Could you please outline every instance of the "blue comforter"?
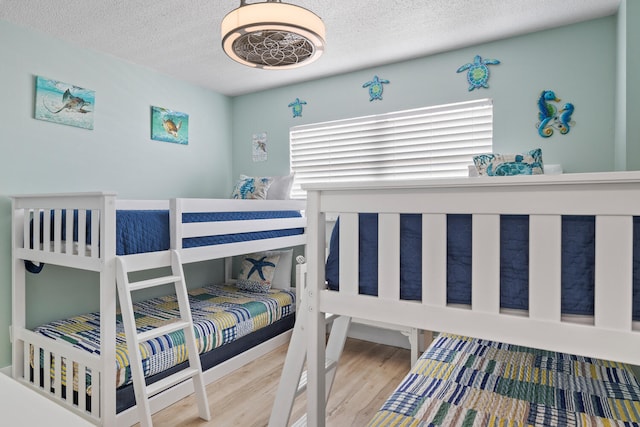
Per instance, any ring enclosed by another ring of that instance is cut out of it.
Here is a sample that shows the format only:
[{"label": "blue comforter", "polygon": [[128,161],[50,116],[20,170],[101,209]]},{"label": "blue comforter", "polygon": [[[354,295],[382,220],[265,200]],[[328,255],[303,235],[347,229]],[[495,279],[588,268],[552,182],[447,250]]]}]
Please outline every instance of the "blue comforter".
[{"label": "blue comforter", "polygon": [[[116,255],[125,255],[166,250],[170,248],[169,210],[117,210],[116,215]],[[256,240],[302,234],[303,228],[271,230],[264,231],[188,238],[183,239],[183,247],[187,248]],[[279,218],[292,218],[301,216],[299,211],[243,211],[239,212],[185,213],[182,219],[183,223],[228,221]],[[91,244],[91,214],[87,211],[86,232],[86,243]],[[29,261],[25,261],[26,269],[33,273],[39,273],[43,265],[36,265]],[[78,212],[74,211],[74,224],[73,237],[74,241],[78,241]],[[66,212],[62,211],[61,219],[62,226],[61,235],[64,240],[66,234]],[[40,236],[43,235],[43,221],[40,220]],[[31,236],[33,236],[33,220],[31,226]],[[52,229],[50,239],[55,239]],[[33,247],[33,239],[30,246]]]},{"label": "blue comforter", "polygon": [[[595,217],[575,216],[565,216],[562,220],[562,259],[561,284],[562,312],[566,314],[594,315],[594,305]],[[501,217],[500,297],[502,308],[528,309],[529,221],[527,216],[509,215]],[[471,304],[471,215],[447,215],[447,302],[453,304]],[[422,296],[421,281],[421,241],[422,229],[421,214],[403,214],[400,219],[401,237],[400,265],[401,299],[410,300],[420,300]],[[360,248],[359,261],[359,290],[360,294],[377,295],[378,283],[378,234],[376,214],[360,214],[359,221]],[[634,287],[633,318],[640,321],[640,218],[636,217],[634,223],[633,283]],[[330,237],[330,251],[326,266],[326,278],[330,289],[337,290],[339,273],[338,220]]]}]

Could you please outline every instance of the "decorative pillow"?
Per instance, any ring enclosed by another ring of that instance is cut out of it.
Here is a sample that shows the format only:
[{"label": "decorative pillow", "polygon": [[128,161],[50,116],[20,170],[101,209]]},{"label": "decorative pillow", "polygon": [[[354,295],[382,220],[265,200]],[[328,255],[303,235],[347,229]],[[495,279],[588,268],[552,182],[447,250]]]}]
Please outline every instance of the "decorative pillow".
[{"label": "decorative pillow", "polygon": [[262,253],[258,253],[245,256],[242,262],[240,271],[236,286],[240,289],[255,292],[269,292],[272,282],[279,259],[281,255],[274,255],[270,256]]},{"label": "decorative pillow", "polygon": [[473,159],[476,168],[480,176],[499,176],[522,175],[543,174],[544,171],[541,148],[537,148],[526,153],[516,154],[484,154],[476,156]]},{"label": "decorative pillow", "polygon": [[230,198],[237,199],[266,199],[267,194],[270,186],[273,181],[272,177],[253,177],[244,175],[240,175],[240,179],[236,183],[235,187]]},{"label": "decorative pillow", "polygon": [[267,195],[267,199],[276,200],[286,200],[290,199],[290,193],[293,182],[294,176],[295,175],[291,174],[286,176],[274,176],[271,185],[268,190]]}]

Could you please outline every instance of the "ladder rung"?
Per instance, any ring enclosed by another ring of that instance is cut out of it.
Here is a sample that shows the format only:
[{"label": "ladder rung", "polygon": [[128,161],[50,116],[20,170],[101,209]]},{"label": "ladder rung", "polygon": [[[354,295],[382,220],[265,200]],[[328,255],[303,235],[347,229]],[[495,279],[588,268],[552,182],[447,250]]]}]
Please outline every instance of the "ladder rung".
[{"label": "ladder rung", "polygon": [[194,368],[187,368],[185,369],[147,386],[147,392],[148,396],[152,396],[186,380],[187,380],[199,374],[198,370]]},{"label": "ladder rung", "polygon": [[180,330],[191,326],[189,322],[180,320],[178,321],[174,321],[147,331],[142,332],[137,335],[138,341],[142,342]]},{"label": "ladder rung", "polygon": [[[299,395],[306,390],[307,384],[307,372],[308,371],[304,370],[301,375],[296,394],[297,397]],[[325,359],[325,374],[331,369],[335,367],[337,365],[337,361],[326,358]]]},{"label": "ladder rung", "polygon": [[161,277],[129,283],[129,291],[135,291],[157,286],[178,282],[178,281],[182,280],[181,276],[165,276]]}]

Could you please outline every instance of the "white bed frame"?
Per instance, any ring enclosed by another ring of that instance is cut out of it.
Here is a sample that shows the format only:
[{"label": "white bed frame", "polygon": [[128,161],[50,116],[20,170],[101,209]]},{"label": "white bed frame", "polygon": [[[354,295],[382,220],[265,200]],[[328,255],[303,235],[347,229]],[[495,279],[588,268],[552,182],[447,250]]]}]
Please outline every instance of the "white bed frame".
[{"label": "white bed frame", "polygon": [[[306,234],[203,247],[182,248],[182,238],[256,231],[306,227],[306,218],[231,221],[202,223],[181,223],[182,213],[193,212],[249,211],[268,210],[305,210],[305,202],[292,200],[175,199],[169,200],[117,200],[115,193],[101,192],[95,193],[31,195],[12,196],[12,251],[13,273],[12,277],[13,307],[11,332],[12,346],[12,371],[13,377],[59,404],[94,423],[109,426],[134,424],[138,421],[135,406],[116,415],[115,323],[116,309],[115,261],[116,257],[116,209],[136,209],[141,210],[170,209],[171,248],[179,250],[183,263],[225,258],[225,279],[231,277],[231,257],[257,251],[299,246],[306,244]],[[101,325],[100,330],[101,342],[99,358],[63,342],[56,342],[27,329],[26,281],[25,260],[99,272]],[[73,404],[73,393],[68,393],[65,399],[61,394],[61,387],[55,387],[55,393],[50,392],[51,375],[43,375],[44,387],[39,387],[39,358],[34,358],[34,382],[29,381],[30,364],[29,355],[31,346],[37,352],[41,349],[45,351],[43,371],[49,372],[50,354],[55,360],[55,384],[61,384],[61,359],[77,363],[81,375],[88,368],[92,373],[91,413],[85,411],[85,393],[83,381],[79,386],[79,403]],[[208,383],[219,378],[287,342],[292,332],[288,331],[206,371],[204,380]],[[150,402],[152,412],[156,412],[193,392],[193,382],[189,381],[153,397]],[[64,209],[68,211],[66,237],[62,240],[57,232],[54,241],[50,241],[50,229],[61,230],[61,213]],[[85,244],[85,220],[91,211],[91,245]],[[73,209],[78,209],[78,242],[73,244]],[[30,221],[33,221],[33,242],[39,242],[42,237],[44,242],[30,249]],[[43,235],[39,237],[40,221],[39,212],[43,212]],[[50,220],[50,211],[55,211],[55,220]]]},{"label": "white bed frame", "polygon": [[[307,300],[308,326],[308,412],[307,421],[310,426],[323,426],[325,422],[325,313],[406,325],[426,330],[441,331],[640,365],[640,328],[632,319],[632,216],[640,216],[640,172],[612,172],[604,173],[449,179],[414,182],[314,185],[307,186],[308,246]],[[560,293],[561,215],[592,215],[596,216],[595,314],[585,322],[574,322],[561,315]],[[500,308],[499,269],[499,214],[530,214],[529,311],[524,313],[503,312]],[[446,213],[472,214],[472,304],[468,307],[450,307],[446,301]],[[422,279],[422,301],[399,301],[399,213],[419,213],[423,214]],[[379,212],[379,259],[389,260],[379,264],[379,297],[358,295],[358,212]],[[340,291],[326,290],[324,274],[325,222],[326,213],[340,213]]]}]

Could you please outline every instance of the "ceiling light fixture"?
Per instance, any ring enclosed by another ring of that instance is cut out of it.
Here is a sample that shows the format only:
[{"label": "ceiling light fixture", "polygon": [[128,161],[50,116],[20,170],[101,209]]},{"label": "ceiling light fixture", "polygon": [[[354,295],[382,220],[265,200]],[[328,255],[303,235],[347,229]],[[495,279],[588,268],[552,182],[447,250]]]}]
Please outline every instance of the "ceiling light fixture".
[{"label": "ceiling light fixture", "polygon": [[285,69],[294,68],[314,62],[323,52],[325,44],[325,27],[321,18],[307,9],[277,0],[267,0],[266,2],[247,4],[245,0],[240,0],[240,6],[225,16],[221,24],[222,44],[223,49],[228,56],[239,63],[255,68],[270,69]]}]

